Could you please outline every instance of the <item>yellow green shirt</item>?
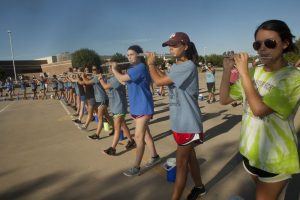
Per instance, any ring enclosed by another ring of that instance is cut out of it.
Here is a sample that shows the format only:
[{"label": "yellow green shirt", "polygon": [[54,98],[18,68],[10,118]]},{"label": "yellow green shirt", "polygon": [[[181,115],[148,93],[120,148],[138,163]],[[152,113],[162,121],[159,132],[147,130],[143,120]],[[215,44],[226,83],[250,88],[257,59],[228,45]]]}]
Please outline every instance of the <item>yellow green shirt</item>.
[{"label": "yellow green shirt", "polygon": [[250,69],[250,72],[253,83],[265,104],[273,110],[274,112],[262,118],[254,116],[247,101],[240,79],[230,88],[230,95],[234,100],[243,100],[243,114],[241,130],[240,149],[240,153],[250,161],[250,165],[271,173],[282,174],[294,174],[300,172],[299,163],[299,159],[297,149],[297,138],[294,123],[294,118],[300,103],[300,71],[290,65],[274,72],[266,72],[263,67],[258,67]]}]

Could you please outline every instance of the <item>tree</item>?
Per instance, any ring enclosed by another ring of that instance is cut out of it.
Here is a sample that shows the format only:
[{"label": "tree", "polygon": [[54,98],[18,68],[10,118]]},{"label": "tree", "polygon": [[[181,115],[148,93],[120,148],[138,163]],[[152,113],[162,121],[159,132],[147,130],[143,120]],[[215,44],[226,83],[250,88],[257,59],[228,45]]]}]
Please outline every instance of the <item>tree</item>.
[{"label": "tree", "polygon": [[118,53],[114,54],[111,58],[111,61],[118,62],[127,62],[128,61],[127,57],[120,53]]},{"label": "tree", "polygon": [[291,52],[290,52],[285,55],[285,59],[291,64],[295,64],[300,58],[300,51],[299,53],[300,49],[300,38],[298,38],[295,42],[296,45],[298,49],[298,52],[297,53]]},{"label": "tree", "polygon": [[0,80],[4,80],[6,76],[5,71],[2,69],[0,69]]},{"label": "tree", "polygon": [[72,54],[72,66],[75,67],[84,68],[82,67],[87,67],[91,68],[94,64],[96,66],[100,66],[101,64],[101,60],[99,55],[93,50],[92,50],[85,48],[83,48],[76,51]]},{"label": "tree", "polygon": [[221,67],[223,62],[223,57],[222,55],[212,54],[207,56],[206,57],[206,62],[208,63],[212,63],[213,66],[217,67]]}]

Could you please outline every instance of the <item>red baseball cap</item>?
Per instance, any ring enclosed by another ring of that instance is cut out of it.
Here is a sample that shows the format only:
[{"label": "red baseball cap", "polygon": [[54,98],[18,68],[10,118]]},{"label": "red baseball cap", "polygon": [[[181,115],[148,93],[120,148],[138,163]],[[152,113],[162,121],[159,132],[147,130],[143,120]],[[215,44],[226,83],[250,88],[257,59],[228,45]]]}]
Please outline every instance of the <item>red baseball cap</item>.
[{"label": "red baseball cap", "polygon": [[163,47],[168,46],[173,46],[178,44],[179,43],[187,44],[191,41],[190,40],[187,34],[183,32],[175,32],[177,33],[173,33],[170,37],[169,40],[163,43],[162,45]]}]

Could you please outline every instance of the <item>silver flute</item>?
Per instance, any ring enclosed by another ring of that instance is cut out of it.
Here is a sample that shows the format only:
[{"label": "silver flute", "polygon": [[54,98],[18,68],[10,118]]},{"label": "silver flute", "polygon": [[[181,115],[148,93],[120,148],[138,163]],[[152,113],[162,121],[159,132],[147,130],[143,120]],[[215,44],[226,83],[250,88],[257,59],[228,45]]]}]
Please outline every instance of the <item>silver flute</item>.
[{"label": "silver flute", "polygon": [[[233,58],[234,55],[239,55],[236,53],[233,52],[235,51],[226,51],[228,52],[224,52],[223,55],[224,58]],[[257,55],[253,58],[261,60],[266,59],[272,59],[272,57],[270,56],[263,56]]]},{"label": "silver flute", "polygon": [[[81,75],[84,74],[84,72],[68,72],[68,74],[73,75],[77,75],[77,74]],[[85,73],[87,75],[92,75],[94,73]]]},{"label": "silver flute", "polygon": [[[129,62],[119,62],[121,63],[117,63],[117,65],[127,65],[131,63]],[[109,63],[105,64],[100,65],[103,67],[107,67],[112,65]]]},{"label": "silver flute", "polygon": [[[169,54],[160,54],[154,53],[156,57],[175,57],[173,55]],[[147,53],[142,53],[138,54],[138,56],[145,57],[147,57]]]}]

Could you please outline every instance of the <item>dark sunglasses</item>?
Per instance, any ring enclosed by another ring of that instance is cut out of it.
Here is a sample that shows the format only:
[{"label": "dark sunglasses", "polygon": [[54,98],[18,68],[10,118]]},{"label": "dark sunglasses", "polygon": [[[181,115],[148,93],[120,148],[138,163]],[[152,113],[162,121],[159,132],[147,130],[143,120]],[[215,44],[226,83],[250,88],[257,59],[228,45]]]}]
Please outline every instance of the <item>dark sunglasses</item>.
[{"label": "dark sunglasses", "polygon": [[258,41],[253,42],[253,47],[255,51],[256,49],[256,51],[260,49],[263,42],[264,44],[264,46],[270,49],[272,49],[276,48],[277,42],[275,40],[271,39],[265,39],[267,40],[262,41],[264,42]]}]

